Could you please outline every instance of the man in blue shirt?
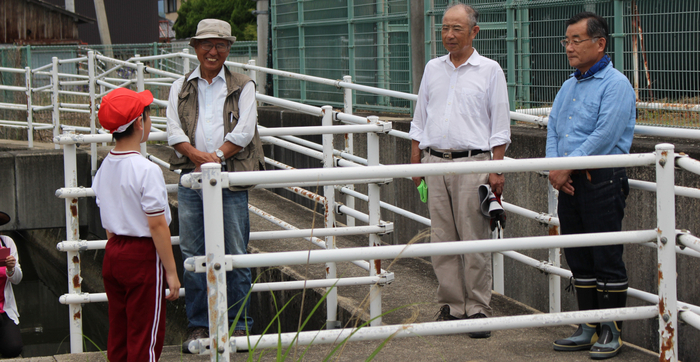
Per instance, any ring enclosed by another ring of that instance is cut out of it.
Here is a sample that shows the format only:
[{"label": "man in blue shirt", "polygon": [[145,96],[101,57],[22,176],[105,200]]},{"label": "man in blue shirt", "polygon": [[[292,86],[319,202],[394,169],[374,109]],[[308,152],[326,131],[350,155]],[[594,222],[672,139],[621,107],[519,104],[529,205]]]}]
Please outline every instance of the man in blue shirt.
[{"label": "man in blue shirt", "polygon": [[[594,13],[582,12],[567,21],[566,38],[561,41],[571,66],[577,69],[563,85],[555,99],[549,119],[546,152],[546,157],[567,157],[629,153],[635,122],[635,94],[627,78],[613,67],[611,60],[605,53],[608,37],[608,26],[605,20]],[[629,187],[625,168],[603,168],[583,170],[551,170],[548,177],[554,188],[560,191],[558,209],[562,234],[620,231]],[[609,245],[593,247],[565,248],[565,256],[573,275],[579,310],[625,307],[628,282],[625,265],[622,259],[623,245]],[[590,356],[596,360],[615,356],[621,347],[621,322],[604,322],[599,324],[581,324],[571,337],[554,341],[554,349],[560,351],[590,350]]]}]

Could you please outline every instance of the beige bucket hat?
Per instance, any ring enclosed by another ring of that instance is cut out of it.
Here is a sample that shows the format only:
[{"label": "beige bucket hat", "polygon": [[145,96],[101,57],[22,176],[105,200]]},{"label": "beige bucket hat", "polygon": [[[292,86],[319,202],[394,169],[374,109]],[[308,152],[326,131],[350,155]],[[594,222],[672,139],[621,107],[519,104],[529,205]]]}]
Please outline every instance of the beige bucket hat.
[{"label": "beige bucket hat", "polygon": [[216,19],[203,19],[198,24],[195,36],[190,39],[189,45],[194,47],[195,39],[223,39],[231,41],[232,43],[236,41],[236,37],[231,35],[231,27],[228,22]]}]

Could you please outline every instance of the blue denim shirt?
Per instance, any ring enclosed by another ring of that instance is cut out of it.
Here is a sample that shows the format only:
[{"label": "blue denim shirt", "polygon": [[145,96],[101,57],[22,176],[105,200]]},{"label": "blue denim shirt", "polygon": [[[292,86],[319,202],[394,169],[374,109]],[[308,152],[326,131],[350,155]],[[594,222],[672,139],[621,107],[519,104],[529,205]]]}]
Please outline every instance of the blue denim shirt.
[{"label": "blue denim shirt", "polygon": [[564,157],[617,154],[628,154],[632,143],[636,114],[636,100],[634,92],[629,81],[624,75],[614,68],[611,61],[607,66],[589,77],[579,80],[573,76],[563,84],[554,101],[549,118],[546,151],[546,157]]}]

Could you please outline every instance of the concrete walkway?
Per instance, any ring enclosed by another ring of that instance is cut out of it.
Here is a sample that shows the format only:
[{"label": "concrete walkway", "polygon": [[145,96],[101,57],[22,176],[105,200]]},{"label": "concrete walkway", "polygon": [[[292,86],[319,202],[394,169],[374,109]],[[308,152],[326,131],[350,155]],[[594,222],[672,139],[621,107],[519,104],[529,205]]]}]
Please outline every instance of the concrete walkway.
[{"label": "concrete walkway", "polygon": [[[383,341],[352,342],[338,349],[331,361],[361,361],[369,359],[377,349],[381,347],[374,360],[391,362],[438,361],[590,361],[587,351],[563,353],[552,351],[552,341],[570,334],[574,331],[574,326],[560,326],[525,329],[493,331],[491,339],[472,339],[466,334],[391,339],[382,347]],[[435,300],[436,280],[429,262],[421,258],[382,260],[382,268],[395,273],[396,278],[393,283],[383,288],[383,311],[401,308],[385,316],[382,321],[386,324],[433,322],[439,306]],[[309,228],[313,225],[322,225],[323,219],[322,214],[315,213],[268,191],[254,189],[250,194],[250,204],[269,212],[300,228]],[[367,309],[362,306],[368,291],[368,286],[340,288],[339,304],[341,308],[364,317]],[[251,253],[266,253],[287,250],[308,250],[313,245],[302,239],[272,240],[251,242]],[[492,305],[496,317],[540,313],[505,296],[494,294]],[[333,345],[316,345],[309,348],[301,346],[291,351],[287,360],[322,361],[329,355]],[[627,343],[614,361],[658,361],[658,355]],[[94,352],[81,354],[21,359],[8,359],[5,361],[104,361],[103,353]],[[284,273],[300,278],[318,278],[324,275],[323,266],[313,265],[307,266],[282,267]],[[182,355],[178,346],[166,346],[161,357],[162,361],[209,361],[209,356]],[[253,360],[276,361],[277,350],[260,350],[254,353],[240,352],[232,355],[231,361]],[[366,272],[349,263],[338,263],[338,276],[365,276]],[[251,214],[251,227],[252,231],[280,229],[267,221]],[[338,248],[367,245],[366,237],[338,238]],[[166,176],[166,183],[174,183],[172,176]],[[159,152],[149,147],[149,152],[155,154]]]}]

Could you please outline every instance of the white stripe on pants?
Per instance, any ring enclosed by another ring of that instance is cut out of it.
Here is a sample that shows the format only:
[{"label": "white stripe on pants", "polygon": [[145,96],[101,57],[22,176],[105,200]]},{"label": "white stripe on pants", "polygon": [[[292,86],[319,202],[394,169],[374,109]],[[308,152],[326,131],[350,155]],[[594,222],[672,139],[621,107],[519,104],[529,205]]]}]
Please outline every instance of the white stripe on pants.
[{"label": "white stripe on pants", "polygon": [[[429,207],[431,222],[431,242],[477,240],[490,238],[489,220],[480,212],[478,190],[478,186],[488,182],[488,174],[460,174],[456,175],[434,176],[425,177],[428,185]],[[452,315],[460,318],[465,314],[470,316],[480,312],[490,317],[493,313],[490,304],[492,290],[491,253],[486,253],[437,256],[432,256],[432,264],[439,283],[437,294],[439,305],[448,304]],[[421,163],[437,163],[483,161],[491,159],[488,152],[474,156],[448,160],[425,153]]]}]

